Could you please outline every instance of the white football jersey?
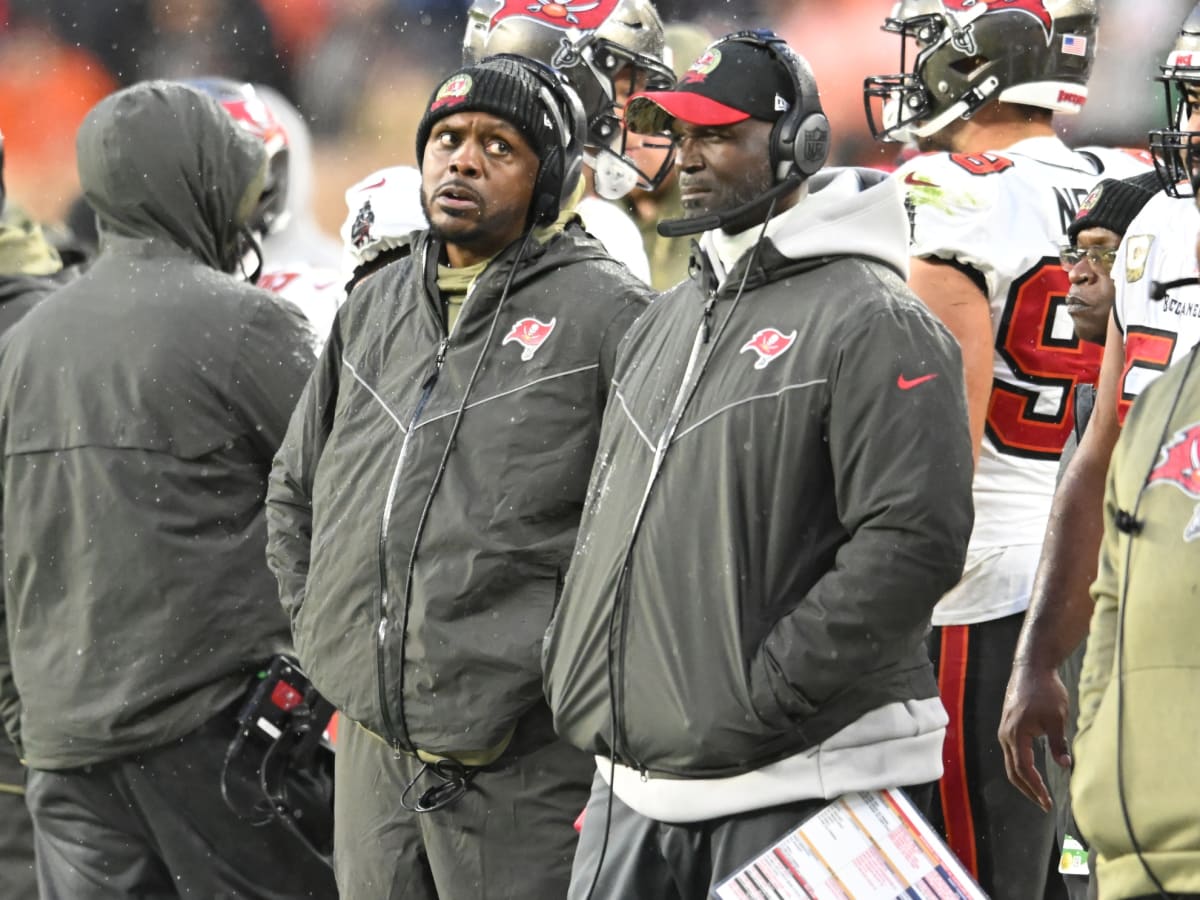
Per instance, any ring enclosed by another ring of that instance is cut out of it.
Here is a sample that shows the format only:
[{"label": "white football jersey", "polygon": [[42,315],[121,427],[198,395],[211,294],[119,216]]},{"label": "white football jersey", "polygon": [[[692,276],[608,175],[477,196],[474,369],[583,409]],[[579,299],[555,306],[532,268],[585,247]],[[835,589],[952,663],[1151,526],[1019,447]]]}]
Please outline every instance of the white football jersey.
[{"label": "white football jersey", "polygon": [[1174,198],[1160,192],[1152,198],[1130,224],[1115,261],[1112,274],[1116,290],[1114,317],[1124,336],[1125,360],[1118,411],[1122,423],[1134,399],[1171,364],[1181,358],[1200,341],[1200,287],[1192,285],[1169,288],[1161,298],[1154,298],[1155,285],[1197,276],[1196,244],[1200,223],[1200,215],[1192,198]]},{"label": "white football jersey", "polygon": [[1100,178],[1126,178],[1149,170],[1149,155],[1106,148],[1073,151],[1054,136],[1025,139],[1001,151],[972,154],[933,153],[911,159],[894,174],[904,185],[912,217],[911,256],[946,260],[975,271],[985,282],[994,337],[993,380],[980,459],[974,481],[975,521],[964,580],[935,609],[934,624],[970,624],[1025,610],[1054,490],[1059,456],[1073,425],[1074,386],[1097,379],[1103,349],[1077,338],[1065,305],[1070,282],[1059,261],[1059,246],[1083,199]]},{"label": "white football jersey", "polygon": [[344,279],[336,270],[297,264],[286,268],[266,266],[260,276],[256,286],[270,291],[287,300],[297,307],[312,326],[314,351],[318,354],[322,351],[339,308],[345,298]]}]

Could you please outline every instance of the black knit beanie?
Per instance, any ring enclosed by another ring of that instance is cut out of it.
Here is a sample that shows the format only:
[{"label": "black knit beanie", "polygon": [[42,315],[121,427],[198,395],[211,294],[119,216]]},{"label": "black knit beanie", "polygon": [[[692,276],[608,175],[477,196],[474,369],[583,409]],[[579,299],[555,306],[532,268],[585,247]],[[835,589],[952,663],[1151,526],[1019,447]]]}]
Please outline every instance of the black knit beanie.
[{"label": "black knit beanie", "polygon": [[1152,171],[1125,180],[1105,179],[1096,184],[1083,202],[1075,218],[1068,227],[1067,236],[1073,242],[1081,231],[1091,228],[1106,228],[1123,237],[1129,225],[1149,200],[1161,189],[1156,173]]},{"label": "black knit beanie", "polygon": [[536,76],[519,62],[511,58],[493,57],[462,69],[443,81],[432,95],[416,133],[417,168],[422,167],[424,150],[434,123],[457,112],[476,111],[490,113],[512,124],[524,136],[539,159],[544,160],[550,151],[559,146],[554,124],[547,112],[541,96],[541,84]]}]

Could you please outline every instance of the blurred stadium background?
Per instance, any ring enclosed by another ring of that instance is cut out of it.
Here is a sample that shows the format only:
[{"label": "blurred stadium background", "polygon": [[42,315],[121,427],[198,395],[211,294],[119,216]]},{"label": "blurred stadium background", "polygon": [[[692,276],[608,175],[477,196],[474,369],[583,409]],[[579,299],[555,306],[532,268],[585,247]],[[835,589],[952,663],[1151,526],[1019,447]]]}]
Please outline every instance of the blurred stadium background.
[{"label": "blurred stadium background", "polygon": [[[5,75],[0,97],[0,129],[5,134],[8,193],[40,220],[60,221],[77,193],[73,133],[89,108],[112,89],[146,78],[215,75],[273,85],[298,105],[312,126],[316,164],[316,210],[319,222],[332,234],[344,217],[343,190],[376,167],[414,162],[413,132],[433,82],[458,64],[468,0],[0,0],[0,69]],[[899,40],[879,30],[893,0],[656,0],[664,22],[695,22],[716,35],[743,28],[772,27],[812,62],[834,131],[834,163],[889,164],[895,149],[873,144],[864,119],[861,90],[863,76],[898,71]],[[1081,117],[1061,120],[1067,142],[1145,146],[1145,131],[1162,123],[1164,112],[1156,69],[1193,0],[1099,0],[1102,26],[1089,106]]]}]

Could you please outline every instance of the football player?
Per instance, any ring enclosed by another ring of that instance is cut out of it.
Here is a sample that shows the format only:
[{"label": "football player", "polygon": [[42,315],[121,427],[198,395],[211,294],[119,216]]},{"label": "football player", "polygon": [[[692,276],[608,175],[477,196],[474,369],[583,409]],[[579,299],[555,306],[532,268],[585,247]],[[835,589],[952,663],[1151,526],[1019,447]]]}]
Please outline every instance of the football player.
[{"label": "football player", "polygon": [[1028,796],[1046,808],[1050,801],[1043,779],[1033,764],[1035,739],[1045,735],[1055,756],[1070,764],[1065,736],[1067,694],[1057,669],[1086,636],[1093,609],[1089,588],[1096,576],[1098,548],[1104,524],[1103,497],[1108,464],[1128,408],[1144,388],[1200,341],[1200,287],[1196,286],[1195,236],[1200,218],[1190,196],[1189,175],[1197,170],[1194,142],[1200,141],[1200,7],[1198,3],[1185,21],[1160,71],[1167,101],[1167,128],[1149,134],[1163,191],[1155,195],[1129,225],[1113,266],[1116,297],[1109,326],[1094,415],[1055,497],[1027,618],[1022,630],[1005,701],[1001,737],[1011,780]]},{"label": "football player", "polygon": [[894,173],[905,189],[912,218],[910,285],[956,335],[963,349],[970,420],[977,456],[974,486],[975,524],[963,579],[936,606],[931,647],[949,720],[935,820],[958,855],[994,900],[1028,900],[1042,897],[1053,843],[1054,820],[1009,784],[997,735],[1003,698],[1054,491],[1058,457],[1072,428],[1075,385],[1096,378],[1103,350],[1076,337],[1067,309],[1068,277],[1059,264],[1058,247],[1082,200],[1101,177],[1122,178],[1147,170],[1150,158],[1108,148],[1069,149],[1051,125],[1054,113],[1077,114],[1087,101],[1087,82],[1094,56],[1098,13],[1095,0],[1009,0],[1003,3],[968,0],[901,0],[883,26],[902,40],[901,73],[867,78],[865,88],[868,119],[876,138],[913,143],[923,152]]}]

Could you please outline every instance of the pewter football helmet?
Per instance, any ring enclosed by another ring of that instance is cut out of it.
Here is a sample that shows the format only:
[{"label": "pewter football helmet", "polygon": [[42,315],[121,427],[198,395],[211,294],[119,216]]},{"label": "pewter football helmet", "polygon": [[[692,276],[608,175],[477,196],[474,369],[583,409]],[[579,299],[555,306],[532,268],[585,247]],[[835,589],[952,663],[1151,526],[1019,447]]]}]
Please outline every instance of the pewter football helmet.
[{"label": "pewter football helmet", "polygon": [[597,192],[613,200],[637,186],[649,189],[657,186],[670,168],[669,157],[657,173],[642,173],[624,153],[624,131],[616,107],[623,86],[625,97],[637,90],[666,90],[674,85],[674,74],[664,62],[665,41],[662,22],[650,0],[472,0],[463,47],[464,62],[472,63],[501,52],[535,58],[558,69],[577,91],[583,103],[588,126],[584,160],[595,170]]},{"label": "pewter football helmet", "polygon": [[876,139],[905,141],[935,134],[957,119],[969,118],[990,100],[1044,108],[1055,112],[1078,113],[1087,100],[1087,83],[1095,53],[1098,16],[1096,0],[899,0],[882,28],[901,37],[901,73],[868,77],[863,84],[868,122]]},{"label": "pewter football helmet", "polygon": [[1169,52],[1158,79],[1164,86],[1167,128],[1149,131],[1149,145],[1154,157],[1156,171],[1164,191],[1174,197],[1194,196],[1193,182],[1200,171],[1200,131],[1188,130],[1189,120],[1200,99],[1200,4],[1198,4],[1183,23],[1175,43]]}]

